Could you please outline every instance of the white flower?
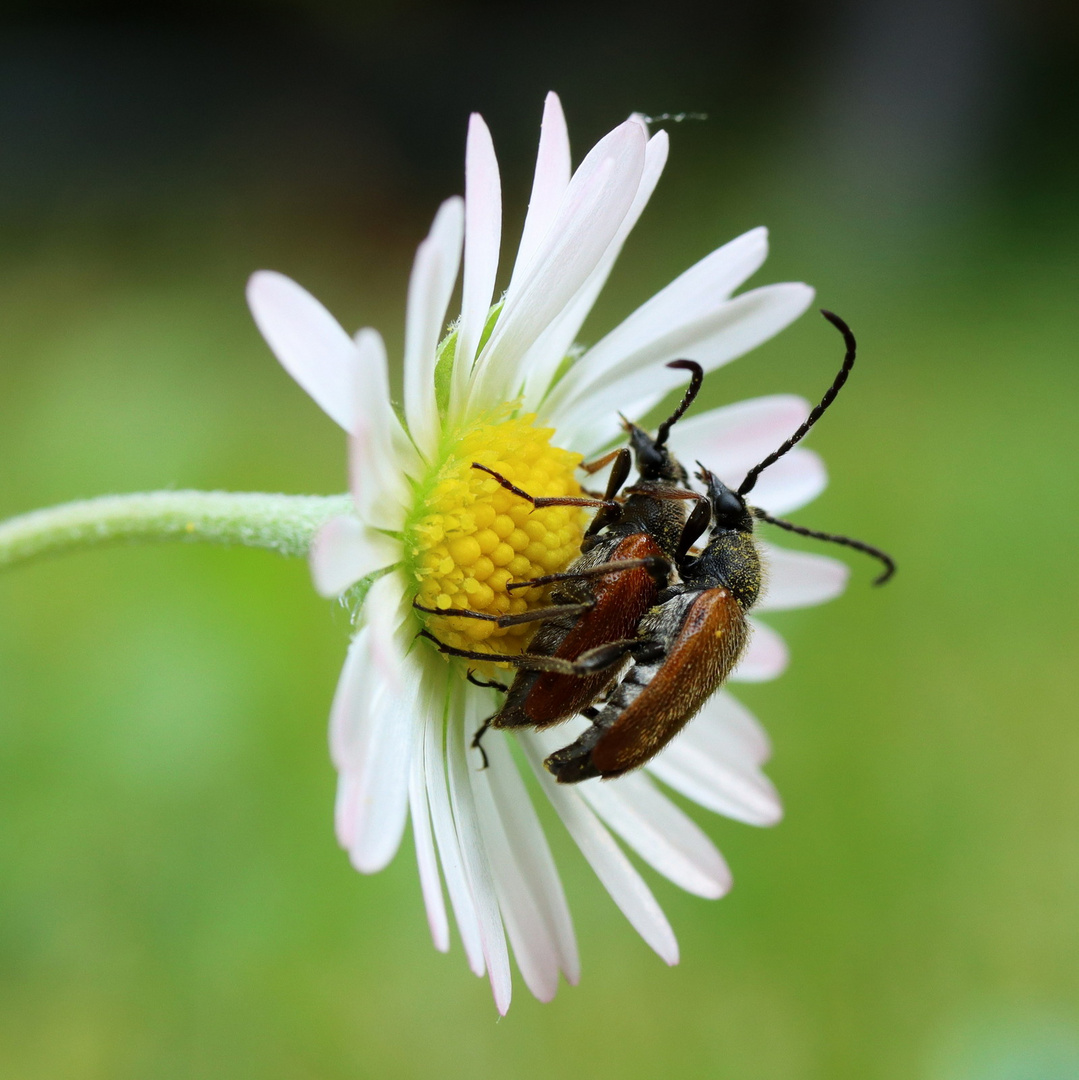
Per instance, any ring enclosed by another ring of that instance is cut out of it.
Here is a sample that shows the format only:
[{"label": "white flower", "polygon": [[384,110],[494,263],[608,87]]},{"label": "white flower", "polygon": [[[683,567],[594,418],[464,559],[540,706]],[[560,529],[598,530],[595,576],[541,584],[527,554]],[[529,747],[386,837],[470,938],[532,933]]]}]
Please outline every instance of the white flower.
[{"label": "white flower", "polygon": [[[254,274],[247,295],[258,326],[283,365],[350,437],[351,484],[357,516],[332,519],[318,535],[311,555],[316,586],[329,597],[360,583],[364,601],[332,709],[329,743],[339,775],[336,832],[357,870],[375,872],[392,860],[411,815],[422,890],[436,948],[450,947],[443,880],[471,969],[490,978],[497,1009],[505,1014],[512,994],[507,938],[529,989],[543,1001],[555,995],[560,971],[571,984],[579,979],[578,951],[560,880],[506,733],[492,730],[484,739],[489,769],[468,746],[470,736],[496,707],[493,693],[466,683],[464,666],[415,638],[421,624],[411,604],[417,593],[448,607],[454,591],[471,607],[508,610],[505,583],[567,564],[580,544],[579,512],[558,508],[521,518],[508,495],[469,465],[485,455],[522,485],[534,458],[533,495],[572,491],[576,454],[595,455],[618,438],[618,411],[638,419],[685,378],[664,363],[689,356],[711,371],[771,337],[803,312],[813,296],[806,284],[777,284],[730,296],[764,262],[766,230],[754,229],[702,259],[588,350],[575,350],[575,338],[663,170],[669,141],[633,116],[600,141],[573,173],[561,103],[553,93],[547,99],[528,215],[506,293],[492,309],[501,236],[501,192],[489,131],[478,114],[471,118],[467,141],[465,197],[446,200],[417,253],[409,286],[405,336],[403,416],[390,405],[385,348],[376,330],[363,329],[352,339],[313,297],[273,271]],[[611,833],[659,872],[693,894],[718,899],[730,886],[730,872],[712,842],[658,787],[653,777],[711,810],[758,826],[781,817],[780,800],[760,768],[770,755],[767,737],[747,710],[724,690],[646,770],[612,781],[560,786],[541,768],[545,754],[575,738],[582,721],[516,738],[540,785],[613,899],[646,942],[670,965],[679,959],[676,939],[659,905]],[[673,428],[671,448],[687,464],[700,459],[732,486],[807,417],[806,401],[774,395],[688,418]],[[769,585],[759,612],[820,603],[843,591],[847,569],[835,560],[768,547]],[[774,514],[792,510],[816,496],[827,482],[817,455],[798,447],[762,475],[753,500]],[[788,658],[778,634],[759,623],[733,680],[764,680],[780,674]],[[464,246],[461,314],[453,336],[442,338]],[[458,619],[474,649],[493,624]],[[496,647],[511,648],[516,627]]]}]

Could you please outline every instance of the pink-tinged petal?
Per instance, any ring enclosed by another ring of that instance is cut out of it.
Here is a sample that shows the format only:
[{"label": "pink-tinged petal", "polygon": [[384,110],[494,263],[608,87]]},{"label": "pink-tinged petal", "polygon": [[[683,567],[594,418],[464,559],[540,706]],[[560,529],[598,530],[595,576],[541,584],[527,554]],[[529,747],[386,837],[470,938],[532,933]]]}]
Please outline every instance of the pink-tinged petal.
[{"label": "pink-tinged petal", "polygon": [[446,754],[452,811],[465,874],[477,916],[482,949],[496,1007],[501,1015],[505,1015],[509,1008],[512,992],[508,950],[505,935],[471,786],[463,733],[465,724],[473,731],[479,722],[474,708],[465,708],[463,687],[458,687],[455,696],[458,715],[464,719],[464,724],[455,715],[452,707],[446,733]]},{"label": "pink-tinged petal", "polygon": [[740,295],[719,305],[713,313],[691,324],[674,327],[666,337],[645,342],[607,370],[603,382],[594,384],[584,392],[574,397],[569,386],[563,388],[562,383],[552,392],[548,414],[559,431],[568,437],[588,428],[590,418],[598,412],[615,411],[625,402],[640,399],[651,393],[666,392],[685,384],[685,373],[666,369],[664,365],[674,358],[696,359],[708,373],[753,349],[776,334],[804,312],[813,297],[813,290],[804,284],[787,283],[762,287]]},{"label": "pink-tinged petal", "polygon": [[479,921],[466,873],[450,798],[446,765],[445,718],[450,699],[447,681],[448,667],[440,673],[428,672],[433,691],[441,690],[442,699],[438,706],[426,714],[427,726],[424,751],[424,767],[432,824],[447,889],[470,969],[480,978],[486,971]]},{"label": "pink-tinged petal", "polygon": [[710,899],[718,899],[729,891],[731,884],[730,872],[720,853],[703,831],[652,784],[645,775],[638,773],[625,776],[613,781],[587,781],[579,786],[581,794],[600,817],[625,843],[658,872],[686,891]]},{"label": "pink-tinged petal", "polygon": [[347,431],[352,431],[355,420],[351,381],[356,349],[352,340],[323,305],[300,286],[284,275],[273,271],[258,271],[248,280],[247,300],[256,324],[270,348],[284,368],[331,418]]},{"label": "pink-tinged petal", "polygon": [[539,908],[548,938],[554,949],[558,966],[569,982],[574,985],[579,980],[580,964],[576,940],[568,906],[559,875],[545,835],[520,774],[506,744],[507,736],[500,733],[491,741],[495,749],[484,743],[491,755],[491,767],[487,771],[495,804],[519,868],[520,875]]},{"label": "pink-tinged petal", "polygon": [[606,282],[627,238],[654,192],[667,160],[669,141],[666,132],[660,132],[648,140],[645,149],[645,160],[639,184],[632,203],[617,232],[597,265],[562,312],[530,348],[521,366],[526,372],[524,408],[531,410],[540,407],[553,379],[573,345],[581,328]]},{"label": "pink-tinged petal", "polygon": [[[813,450],[797,447],[761,473],[754,488],[747,498],[750,503],[764,509],[775,516],[782,516],[800,508],[815,499],[827,486],[827,472],[822,460]],[[744,469],[734,473],[730,486],[737,487],[744,478]]]},{"label": "pink-tinged petal", "polygon": [[466,152],[465,234],[462,304],[455,355],[455,377],[462,389],[466,386],[491,305],[499,258],[502,213],[500,180],[497,160],[489,131],[481,116],[473,113],[469,123]]},{"label": "pink-tinged petal", "polygon": [[402,685],[402,658],[392,639],[400,624],[400,609],[403,604],[403,593],[399,575],[392,571],[376,580],[367,595],[364,608],[366,618],[350,645],[330,712],[330,748],[332,760],[339,772],[354,771],[353,764],[369,737],[372,698],[386,684],[393,692]]},{"label": "pink-tinged petal", "polygon": [[750,682],[768,681],[782,674],[789,662],[789,652],[783,638],[770,627],[750,617],[749,621],[752,631],[749,642],[739,662],[729,677],[731,681]]},{"label": "pink-tinged petal", "polygon": [[357,817],[349,850],[352,865],[362,873],[376,873],[387,866],[399,848],[407,819],[412,726],[417,722],[415,685],[407,683],[405,692],[397,696],[384,692],[374,697],[371,709],[380,716],[360,771],[357,775]]},{"label": "pink-tinged petal", "polygon": [[567,385],[559,394],[575,397],[592,385],[619,374],[627,358],[655,344],[665,351],[670,347],[666,344],[685,327],[694,333],[700,322],[713,316],[735,289],[760,268],[768,253],[767,229],[757,228],[731,241],[710,254],[682,274],[644,304],[588,351],[566,377]]},{"label": "pink-tinged petal", "polygon": [[[369,705],[378,680],[371,676],[370,645],[370,628],[362,626],[350,644],[336,690],[330,713],[329,740],[331,759],[338,772],[344,774],[351,764],[359,748],[365,746],[369,740],[367,719],[370,715]],[[338,816],[338,839],[346,849],[351,841],[352,819],[345,820]],[[352,795],[346,796],[343,774],[338,794],[339,805],[352,802]]]},{"label": "pink-tinged petal", "polygon": [[648,887],[606,829],[586,804],[580,794],[569,787],[557,784],[543,766],[544,746],[532,733],[525,733],[520,741],[546,794],[575,842],[614,901],[643,940],[669,965],[677,964],[679,958],[677,941],[669,923]]},{"label": "pink-tinged petal", "polygon": [[399,560],[401,556],[400,544],[381,534],[367,528],[353,516],[339,516],[326,521],[313,538],[309,559],[315,588],[323,596],[329,598],[338,596],[362,578]]},{"label": "pink-tinged petal", "polygon": [[[350,651],[331,711],[331,749],[348,794],[339,803],[339,813],[351,813],[351,821],[340,823],[339,834],[347,838],[350,860],[359,871],[370,874],[384,868],[397,852],[407,818],[408,783],[414,726],[418,721],[418,695],[424,679],[415,659],[406,655],[411,636],[403,624],[401,583],[393,572],[376,581],[366,599],[372,614],[366,627],[359,633]],[[390,606],[389,618],[376,618],[383,605]]]},{"label": "pink-tinged petal", "polygon": [[771,757],[771,744],[766,732],[749,710],[726,690],[721,690],[707,701],[695,718],[679,736],[678,741],[686,741],[693,752],[727,763],[744,771],[763,765]]},{"label": "pink-tinged petal", "polygon": [[632,205],[644,167],[646,137],[642,124],[629,120],[599,142],[574,174],[557,215],[512,303],[506,303],[490,340],[481,352],[472,384],[473,405],[483,408],[509,399],[522,382],[521,360],[542,332],[558,317],[598,265]]},{"label": "pink-tinged petal", "polygon": [[792,550],[761,544],[766,570],[764,594],[755,607],[756,611],[784,610],[817,605],[835,598],[844,591],[849,577],[849,569],[845,563],[822,555]]},{"label": "pink-tinged petal", "polygon": [[352,388],[356,420],[349,444],[349,463],[350,485],[358,515],[366,524],[390,530],[401,529],[405,507],[410,500],[410,490],[405,476],[418,477],[422,471],[421,460],[391,404],[385,347],[377,331],[366,327],[355,334],[356,358]]},{"label": "pink-tinged petal", "polygon": [[462,200],[457,196],[444,201],[437,213],[428,236],[418,247],[410,279],[406,315],[404,372],[405,412],[410,434],[422,453],[429,455],[434,451],[440,432],[440,425],[435,399],[434,376],[437,346],[446,322],[446,314],[460,263],[464,212]]},{"label": "pink-tinged petal", "polygon": [[748,470],[774,451],[797,430],[809,415],[810,405],[806,400],[794,395],[774,395],[744,401],[684,418],[672,429],[670,443],[672,450],[681,462],[700,461],[724,480],[742,478]]},{"label": "pink-tinged petal", "polygon": [[782,805],[773,785],[760,770],[745,761],[734,761],[723,743],[711,738],[698,736],[694,719],[683,733],[649,763],[648,770],[670,787],[709,810],[748,824],[763,826],[774,825],[782,816]]},{"label": "pink-tinged petal", "polygon": [[[593,457],[597,457],[617,443],[624,443],[625,437],[620,415],[616,414],[596,415],[588,430],[578,433],[572,444],[577,451],[583,454],[586,461]],[[662,393],[650,394],[619,410],[620,414],[638,424],[666,395]],[[604,470],[590,476],[588,486],[594,490],[602,490],[608,472]],[[562,444],[566,441],[559,431],[558,439]]]},{"label": "pink-tinged petal", "polygon": [[545,101],[536,166],[528,210],[510,283],[507,289],[507,299],[515,295],[521,281],[531,266],[535,255],[553,223],[570,180],[571,169],[570,146],[564,114],[557,94],[549,92]]},{"label": "pink-tinged petal", "polygon": [[425,745],[428,725],[439,722],[425,712],[414,727],[414,744],[412,753],[409,782],[409,807],[423,900],[434,945],[441,953],[449,950],[449,927],[433,836],[424,762]]}]

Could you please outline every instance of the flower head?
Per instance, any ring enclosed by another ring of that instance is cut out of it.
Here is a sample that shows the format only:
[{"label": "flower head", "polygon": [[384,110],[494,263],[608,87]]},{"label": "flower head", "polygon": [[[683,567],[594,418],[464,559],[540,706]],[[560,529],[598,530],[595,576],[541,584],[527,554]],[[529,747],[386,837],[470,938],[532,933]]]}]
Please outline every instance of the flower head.
[{"label": "flower head", "polygon": [[[659,872],[694,894],[717,899],[730,887],[730,872],[710,839],[665,795],[655,779],[715,812],[761,826],[781,815],[779,799],[760,767],[769,757],[768,739],[752,716],[724,689],[645,770],[613,781],[558,786],[541,766],[545,755],[582,731],[580,719],[547,731],[488,732],[484,768],[470,736],[496,708],[493,692],[465,682],[466,668],[416,638],[424,622],[412,603],[501,615],[543,605],[543,589],[509,590],[508,584],[564,569],[578,552],[587,517],[575,506],[534,510],[471,464],[481,462],[538,497],[580,494],[574,468],[619,437],[619,413],[639,419],[683,378],[664,364],[688,356],[710,371],[755,347],[802,314],[813,296],[808,286],[789,282],[731,295],[764,262],[766,231],[756,228],[703,258],[589,349],[574,342],[665,165],[668,139],[634,116],[601,139],[573,172],[561,104],[553,93],[546,104],[528,215],[505,293],[494,296],[502,232],[498,166],[486,125],[474,114],[467,137],[465,197],[446,200],[415,257],[406,307],[403,412],[391,406],[383,341],[371,328],[350,337],[315,299],[279,273],[258,272],[247,292],[257,324],[281,363],[350,436],[350,474],[356,514],[329,521],[311,550],[315,585],[328,597],[350,590],[362,604],[332,709],[330,743],[339,778],[335,829],[357,870],[375,872],[392,860],[411,815],[422,890],[435,947],[449,949],[443,880],[470,967],[489,975],[498,1009],[507,1011],[510,995],[509,944],[530,991],[545,1001],[555,995],[560,971],[572,984],[580,974],[576,943],[561,884],[513,750],[514,741],[573,838],[633,927],[670,964],[679,958],[675,937],[659,906],[611,832]],[[809,406],[799,398],[773,395],[684,419],[671,434],[672,449],[684,461],[702,460],[731,486],[805,419]],[[767,548],[768,590],[758,612],[823,602],[843,590],[847,570],[832,559]],[[815,498],[826,482],[814,452],[798,447],[762,475],[753,498],[777,514]],[[490,620],[437,617],[441,638],[479,652],[511,654],[526,648],[531,624],[499,628]],[[766,680],[782,672],[788,656],[779,635],[759,622],[732,680]],[[447,311],[463,259],[461,314],[447,334]]]}]

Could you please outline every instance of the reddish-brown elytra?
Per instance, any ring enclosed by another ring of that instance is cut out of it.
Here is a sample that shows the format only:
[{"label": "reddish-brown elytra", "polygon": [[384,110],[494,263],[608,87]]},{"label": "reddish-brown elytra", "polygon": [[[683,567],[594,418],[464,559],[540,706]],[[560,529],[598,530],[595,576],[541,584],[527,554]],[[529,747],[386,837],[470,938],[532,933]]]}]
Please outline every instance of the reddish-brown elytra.
[{"label": "reddish-brown elytra", "polygon": [[[479,660],[504,661],[519,668],[511,686],[473,681],[508,691],[505,705],[476,733],[475,746],[487,727],[546,727],[575,715],[595,701],[616,678],[626,654],[582,674],[573,664],[584,655],[612,646],[627,646],[634,640],[642,616],[655,604],[675,565],[708,525],[708,502],[687,489],[687,473],[665,446],[670,429],[692,403],[702,382],[702,369],[693,361],[676,361],[667,366],[691,371],[691,384],[678,408],[660,427],[654,439],[636,425],[625,422],[639,476],[622,501],[615,501],[629,473],[631,452],[625,447],[585,467],[591,472],[614,462],[602,505],[584,536],[581,555],[565,572],[511,584],[510,589],[552,585],[551,606],[516,616],[489,617],[461,609],[433,610],[414,605],[428,614],[487,618],[505,625],[521,621],[542,622],[524,654],[495,655],[450,648],[426,631],[421,632],[448,654]],[[537,505],[550,505],[552,500],[537,500],[493,472],[500,484]],[[698,502],[688,521],[685,508],[690,499]]]},{"label": "reddish-brown elytra", "polygon": [[896,570],[893,560],[881,550],[850,538],[806,530],[747,506],[745,495],[754,487],[760,472],[784,455],[803,437],[833,401],[853,366],[856,350],[855,338],[844,322],[830,312],[822,312],[843,334],[847,349],[843,366],[819,405],[789,440],[748,473],[737,491],[731,490],[702,466],[698,475],[707,486],[713,526],[704,550],[696,558],[685,553],[678,563],[679,579],[662,592],[659,603],[642,617],[635,641],[593,650],[574,665],[583,678],[595,664],[611,665],[630,655],[635,662],[601,708],[589,707],[583,711],[592,724],[574,743],[550,755],[544,764],[559,782],[571,783],[594,777],[614,778],[642,765],[662,749],[686,724],[732,672],[749,638],[745,614],[757,600],[761,583],[760,557],[752,535],[756,518],[808,536],[833,541],[875,556],[886,566],[874,583],[881,584]]}]

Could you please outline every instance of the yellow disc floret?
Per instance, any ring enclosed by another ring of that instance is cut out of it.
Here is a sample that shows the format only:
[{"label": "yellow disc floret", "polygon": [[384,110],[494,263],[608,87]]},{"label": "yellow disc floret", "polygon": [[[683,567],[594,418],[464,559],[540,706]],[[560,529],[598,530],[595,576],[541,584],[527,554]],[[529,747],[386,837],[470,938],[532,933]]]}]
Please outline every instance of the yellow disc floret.
[{"label": "yellow disc floret", "polygon": [[[475,461],[495,471],[532,496],[578,496],[582,493],[573,474],[582,457],[549,444],[554,429],[536,428],[534,414],[511,419],[482,418],[446,442],[441,459],[417,493],[417,504],[407,524],[404,536],[407,568],[414,580],[417,600],[425,607],[441,609],[456,608],[492,615],[515,614],[547,604],[547,590],[536,588],[507,591],[508,584],[562,571],[579,553],[585,518],[581,508],[561,506],[535,509],[527,500],[503,488],[493,477],[472,467]],[[500,629],[493,621],[457,616],[424,615],[426,626],[437,639],[456,648],[495,653],[520,653],[537,627],[527,623]]]}]

